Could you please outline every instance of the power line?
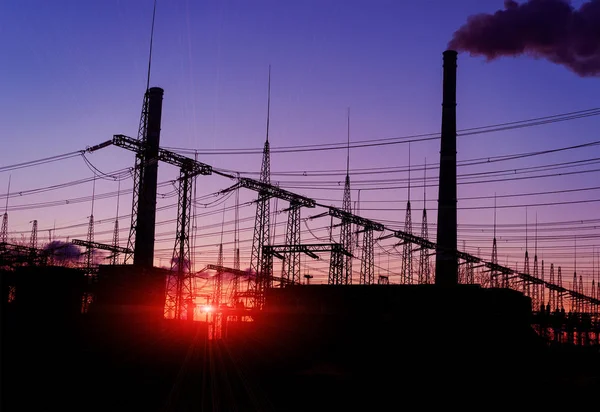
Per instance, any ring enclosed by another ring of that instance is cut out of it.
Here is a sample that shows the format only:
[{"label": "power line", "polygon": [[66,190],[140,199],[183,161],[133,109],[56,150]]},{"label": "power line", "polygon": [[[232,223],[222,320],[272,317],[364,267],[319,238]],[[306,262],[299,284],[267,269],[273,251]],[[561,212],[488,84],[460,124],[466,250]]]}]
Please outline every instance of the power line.
[{"label": "power line", "polygon": [[[432,133],[410,135],[392,138],[385,138],[356,141],[349,145],[345,143],[318,144],[308,145],[300,145],[276,147],[271,147],[271,153],[293,153],[311,151],[322,151],[337,150],[351,148],[357,148],[403,144],[411,142],[419,142],[440,139],[440,132]],[[508,122],[459,130],[457,132],[457,137],[470,136],[487,133],[517,129],[542,125],[600,115],[600,108],[593,108],[584,110],[517,121]],[[188,154],[197,153],[203,155],[235,155],[262,154],[262,148],[232,149],[205,149],[201,150],[177,147],[167,147],[167,149],[184,154]]]}]

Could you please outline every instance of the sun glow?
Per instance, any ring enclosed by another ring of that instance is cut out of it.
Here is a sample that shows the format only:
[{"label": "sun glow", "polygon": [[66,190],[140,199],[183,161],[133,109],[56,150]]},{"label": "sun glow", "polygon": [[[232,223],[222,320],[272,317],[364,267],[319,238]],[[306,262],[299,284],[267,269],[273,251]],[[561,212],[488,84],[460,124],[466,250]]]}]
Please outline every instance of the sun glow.
[{"label": "sun glow", "polygon": [[205,305],[201,307],[201,311],[207,313],[211,312],[215,309],[210,305]]}]

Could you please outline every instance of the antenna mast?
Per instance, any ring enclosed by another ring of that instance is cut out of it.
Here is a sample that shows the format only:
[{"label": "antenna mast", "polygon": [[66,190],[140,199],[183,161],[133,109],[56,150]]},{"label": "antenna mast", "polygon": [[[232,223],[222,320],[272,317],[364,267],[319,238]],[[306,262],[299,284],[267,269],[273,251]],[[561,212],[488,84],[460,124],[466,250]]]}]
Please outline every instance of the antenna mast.
[{"label": "antenna mast", "polygon": [[156,6],[157,0],[154,1],[153,10],[152,23],[151,28],[150,41],[149,56],[148,65],[147,78],[146,91],[148,91],[149,87],[150,80],[151,66],[152,53],[153,43],[153,37],[155,20],[156,10]]},{"label": "antenna mast", "polygon": [[349,165],[350,145],[350,107],[348,107],[347,110],[347,176],[349,176]]}]

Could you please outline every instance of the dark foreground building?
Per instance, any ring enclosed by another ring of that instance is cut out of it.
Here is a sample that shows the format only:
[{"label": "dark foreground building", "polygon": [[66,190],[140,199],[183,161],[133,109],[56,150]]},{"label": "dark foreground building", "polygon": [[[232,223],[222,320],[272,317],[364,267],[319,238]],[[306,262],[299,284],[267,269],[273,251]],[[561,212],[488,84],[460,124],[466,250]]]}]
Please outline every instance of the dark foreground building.
[{"label": "dark foreground building", "polygon": [[[150,268],[139,274],[132,266],[101,267],[96,285],[88,285],[81,270],[58,268],[30,268],[2,274],[4,292],[6,282],[16,285],[12,303],[3,295],[2,318],[2,411],[63,410],[109,411],[223,410],[228,411],[402,410],[411,405],[481,405],[485,403],[535,401],[536,406],[570,397],[572,403],[593,396],[599,369],[598,353],[552,353],[530,327],[530,300],[518,292],[504,289],[483,289],[476,285],[445,287],[433,285],[310,285],[268,290],[264,311],[251,322],[237,322],[240,313],[228,315],[223,340],[210,340],[208,322],[163,320],[165,271]],[[92,291],[94,298],[86,313],[81,313],[81,299]]]}]

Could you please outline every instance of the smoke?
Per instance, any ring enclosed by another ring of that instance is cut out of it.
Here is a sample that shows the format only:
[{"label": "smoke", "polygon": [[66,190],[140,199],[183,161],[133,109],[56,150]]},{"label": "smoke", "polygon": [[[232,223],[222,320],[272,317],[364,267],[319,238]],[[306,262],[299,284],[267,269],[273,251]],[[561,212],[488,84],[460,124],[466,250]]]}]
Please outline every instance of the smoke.
[{"label": "smoke", "polygon": [[53,257],[58,264],[66,264],[73,263],[77,262],[82,252],[79,247],[69,242],[64,242],[59,240],[55,240],[45,245],[44,250],[49,253],[49,255]]},{"label": "smoke", "polygon": [[575,9],[568,0],[533,0],[520,4],[512,0],[504,0],[505,9],[497,11],[493,14],[479,14],[468,17],[467,22],[454,33],[448,47],[457,51],[469,52],[473,56],[484,56],[490,61],[502,56],[515,56],[523,54],[538,58],[544,58],[550,61],[564,66],[583,77],[600,76],[600,0],[592,0],[583,4],[579,9]]},{"label": "smoke", "polygon": [[[179,261],[177,258],[173,257],[172,257],[170,261],[171,265],[170,271],[178,271],[179,269]],[[191,263],[189,259],[185,258],[183,259],[184,271],[184,272],[189,271],[191,267]]]}]

